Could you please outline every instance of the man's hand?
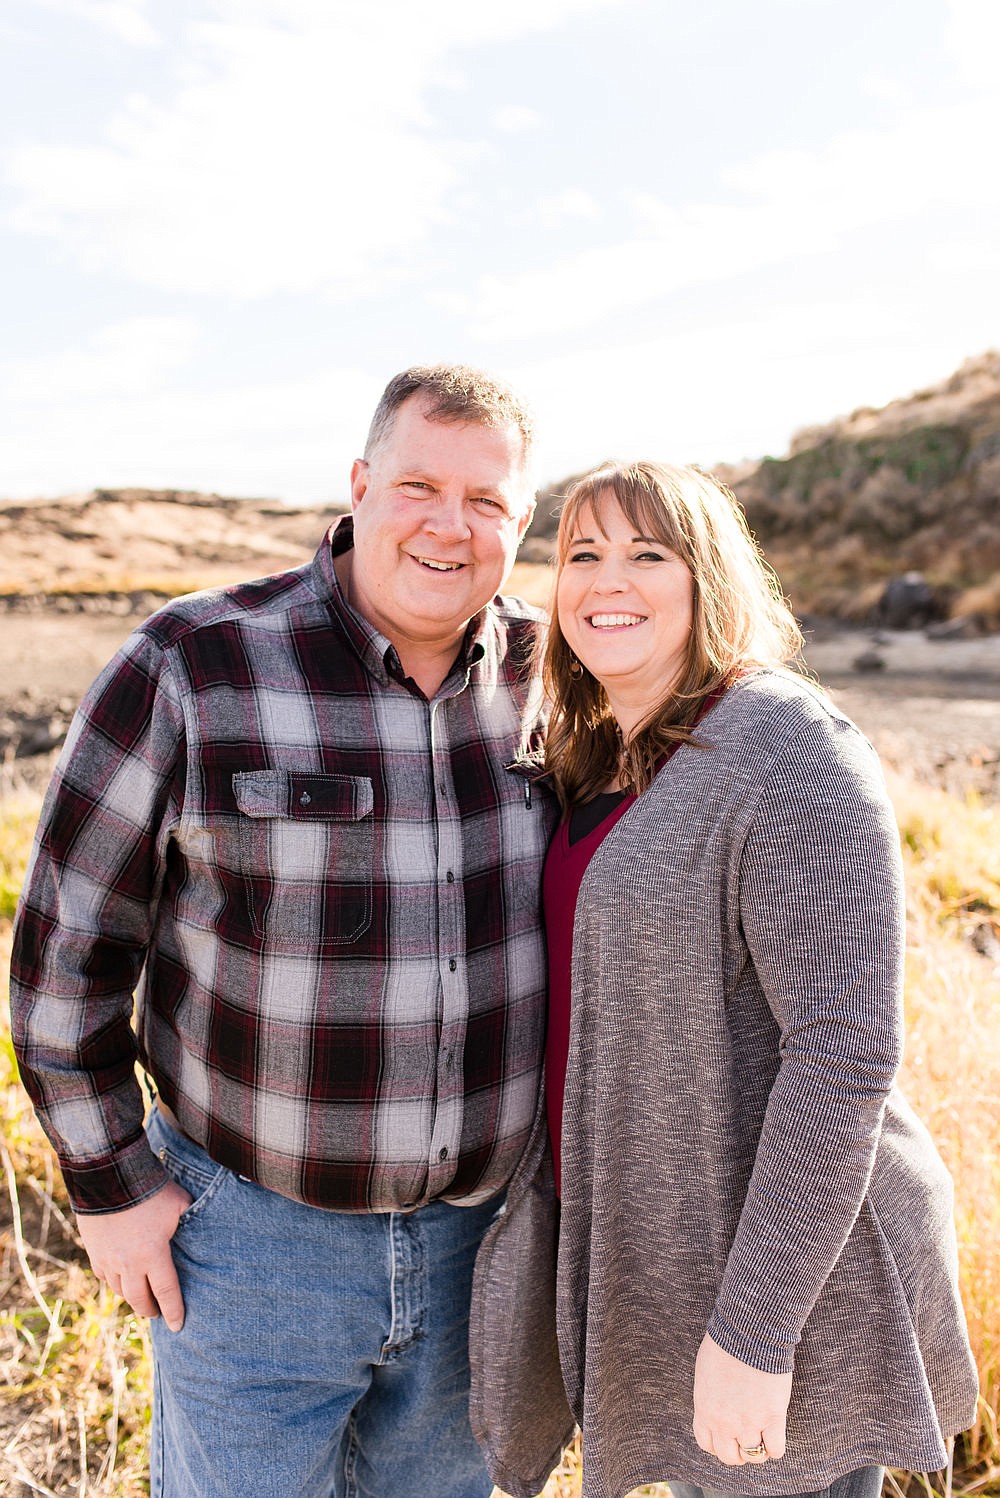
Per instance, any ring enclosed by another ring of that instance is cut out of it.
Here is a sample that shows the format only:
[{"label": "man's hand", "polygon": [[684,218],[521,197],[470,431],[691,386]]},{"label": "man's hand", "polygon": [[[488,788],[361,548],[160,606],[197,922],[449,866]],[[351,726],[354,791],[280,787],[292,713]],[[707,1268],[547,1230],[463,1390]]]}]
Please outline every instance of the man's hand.
[{"label": "man's hand", "polygon": [[191,1203],[192,1197],[177,1183],[170,1181],[151,1197],[135,1206],[111,1213],[78,1215],[77,1224],[95,1274],[116,1293],[124,1297],[138,1314],[153,1317],[161,1314],[171,1331],[180,1331],[184,1320],[184,1304],[171,1252],[170,1243],[181,1215]]},{"label": "man's hand", "polygon": [[[725,1465],[740,1465],[781,1458],[785,1452],[785,1420],[792,1387],[792,1374],[770,1374],[754,1369],[726,1352],[706,1334],[698,1353],[695,1370],[693,1431],[699,1446],[718,1457]],[[767,1455],[746,1456],[740,1451],[757,1447],[763,1442]]]}]

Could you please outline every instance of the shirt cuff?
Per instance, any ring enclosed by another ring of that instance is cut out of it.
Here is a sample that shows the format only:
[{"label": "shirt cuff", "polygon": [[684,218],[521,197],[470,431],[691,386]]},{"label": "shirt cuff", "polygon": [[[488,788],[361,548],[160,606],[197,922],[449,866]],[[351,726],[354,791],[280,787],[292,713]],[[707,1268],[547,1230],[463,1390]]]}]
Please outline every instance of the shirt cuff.
[{"label": "shirt cuff", "polygon": [[97,1215],[123,1210],[139,1204],[155,1194],[171,1179],[164,1166],[152,1150],[144,1132],[134,1143],[114,1156],[110,1163],[90,1166],[59,1160],[71,1204],[76,1213]]},{"label": "shirt cuff", "polygon": [[795,1347],[786,1343],[770,1343],[756,1336],[738,1330],[720,1316],[717,1308],[713,1313],[707,1328],[707,1333],[722,1350],[758,1371],[774,1374],[783,1374],[793,1371]]}]

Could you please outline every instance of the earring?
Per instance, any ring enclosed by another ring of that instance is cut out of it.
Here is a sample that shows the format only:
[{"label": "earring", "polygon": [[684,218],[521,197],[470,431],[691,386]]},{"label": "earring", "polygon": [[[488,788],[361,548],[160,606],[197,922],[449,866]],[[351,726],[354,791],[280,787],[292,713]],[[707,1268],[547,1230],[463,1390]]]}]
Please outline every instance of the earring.
[{"label": "earring", "polygon": [[575,680],[581,679],[583,673],[583,667],[575,655],[572,655],[569,670],[570,676]]}]

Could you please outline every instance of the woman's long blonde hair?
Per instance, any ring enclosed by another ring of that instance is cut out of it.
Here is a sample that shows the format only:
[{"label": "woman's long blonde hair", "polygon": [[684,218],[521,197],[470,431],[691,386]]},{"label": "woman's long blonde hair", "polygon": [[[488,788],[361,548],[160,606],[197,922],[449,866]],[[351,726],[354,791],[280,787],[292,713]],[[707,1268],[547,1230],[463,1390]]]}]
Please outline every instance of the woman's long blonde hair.
[{"label": "woman's long blonde hair", "polygon": [[625,465],[605,465],[575,481],[566,494],[559,524],[556,589],[581,512],[589,508],[600,530],[604,505],[616,501],[636,534],[648,537],[671,549],[687,564],[693,579],[693,621],[683,672],[625,745],[602,686],[574,656],[561,631],[555,599],[543,657],[543,674],[554,708],[546,745],[546,763],[564,807],[592,798],[617,777],[622,785],[641,793],[651,781],[663,756],[676,743],[688,741],[706,700],[751,667],[785,665],[801,648],[802,636],[775,576],[762,557],[734,495],[712,476],[694,468],[642,462]]}]

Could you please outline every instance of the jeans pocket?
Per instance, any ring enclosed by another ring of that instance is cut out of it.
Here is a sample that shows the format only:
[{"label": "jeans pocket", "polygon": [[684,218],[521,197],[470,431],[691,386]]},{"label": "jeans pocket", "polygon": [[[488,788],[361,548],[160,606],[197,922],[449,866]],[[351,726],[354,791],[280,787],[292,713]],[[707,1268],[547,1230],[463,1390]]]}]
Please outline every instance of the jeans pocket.
[{"label": "jeans pocket", "polygon": [[158,1112],[153,1114],[148,1127],[150,1143],[170,1177],[192,1197],[191,1203],[180,1215],[177,1226],[179,1230],[198,1217],[232,1175],[230,1170],[214,1161],[196,1144],[170,1127]]}]

